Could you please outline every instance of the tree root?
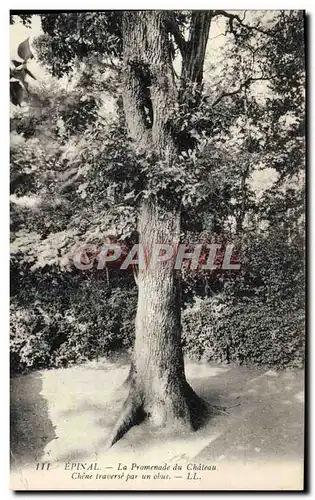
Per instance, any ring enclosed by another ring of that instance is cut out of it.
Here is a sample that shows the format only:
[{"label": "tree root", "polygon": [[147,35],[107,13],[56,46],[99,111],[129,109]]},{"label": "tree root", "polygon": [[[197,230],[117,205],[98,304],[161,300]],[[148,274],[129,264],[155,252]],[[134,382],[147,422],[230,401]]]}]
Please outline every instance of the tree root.
[{"label": "tree root", "polygon": [[133,387],[135,370],[133,362],[132,362],[130,366],[129,372],[127,377],[122,384],[121,389],[130,388],[132,385]]},{"label": "tree root", "polygon": [[136,396],[131,390],[124,404],[120,415],[112,431],[107,443],[107,447],[109,448],[114,445],[117,441],[121,439],[126,432],[132,427],[142,422],[144,418],[143,406],[140,397]]},{"label": "tree root", "polygon": [[[129,394],[123,405],[123,407],[119,417],[111,433],[107,443],[108,448],[109,448],[122,438],[125,433],[127,433],[130,428],[141,423],[145,418],[150,416],[150,414],[144,411],[144,401],[140,394],[138,394],[134,378],[133,377],[133,369],[131,368],[130,372],[123,385],[125,387],[129,386]],[[192,430],[196,430],[202,426],[206,420],[209,414],[209,408],[205,402],[196,394],[189,384],[185,380],[183,391],[183,399],[187,404],[190,416],[190,423]]]},{"label": "tree root", "polygon": [[184,395],[189,409],[191,421],[192,428],[195,430],[199,429],[206,421],[210,413],[209,407],[205,401],[197,395],[190,385],[186,380],[184,390]]}]

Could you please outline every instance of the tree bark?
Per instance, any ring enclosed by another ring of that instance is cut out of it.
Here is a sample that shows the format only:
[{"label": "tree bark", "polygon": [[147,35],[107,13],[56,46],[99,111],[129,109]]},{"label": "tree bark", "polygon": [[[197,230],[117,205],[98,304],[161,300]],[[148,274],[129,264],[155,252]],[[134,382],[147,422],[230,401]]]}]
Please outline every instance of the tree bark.
[{"label": "tree bark", "polygon": [[[198,427],[205,415],[206,406],[190,387],[185,378],[183,354],[181,344],[181,318],[180,271],[174,271],[174,259],[150,267],[149,257],[155,243],[169,243],[176,247],[180,239],[180,202],[164,201],[153,198],[142,201],[138,215],[139,242],[145,250],[148,257],[146,269],[139,269],[137,277],[138,293],[138,305],[136,319],[136,331],[133,363],[126,383],[129,393],[117,422],[109,439],[109,445],[114,444],[133,425],[146,418],[155,426],[176,430],[190,430]],[[169,123],[174,106],[178,98],[170,51],[170,42],[167,30],[167,11],[125,11],[123,18],[123,89],[124,111],[128,133],[134,144],[137,151],[153,151],[158,158],[171,165],[176,159],[177,146],[176,138],[172,137]],[[150,120],[145,109],[151,107]],[[198,71],[198,82],[201,75]]]},{"label": "tree bark", "polygon": [[[151,266],[148,258],[146,269],[139,269],[137,277],[138,291],[138,303],[136,319],[136,334],[132,366],[125,384],[129,390],[129,394],[124,404],[123,409],[110,438],[110,445],[114,444],[131,426],[147,418],[153,427],[163,427],[173,432],[192,430],[198,428],[205,416],[206,406],[185,380],[184,363],[181,341],[181,316],[180,271],[174,270],[174,260],[158,263]],[[180,237],[180,213],[177,207],[172,210],[162,208],[159,204],[151,202],[142,203],[138,221],[140,241],[148,257],[155,242],[168,242],[176,247]]]},{"label": "tree bark", "polygon": [[[140,270],[138,277],[138,307],[136,319],[136,334],[134,360],[135,374],[138,388],[143,397],[143,410],[155,426],[165,426],[176,429],[195,427],[198,416],[191,413],[191,399],[193,392],[189,388],[185,378],[183,354],[181,344],[181,316],[180,271],[174,271],[174,259],[164,262],[155,264],[151,267],[149,262],[146,270]],[[150,256],[154,242],[170,242],[176,249],[180,236],[180,216],[178,208],[171,210],[166,210],[155,204],[144,202],[139,220],[139,231],[142,244]]]}]

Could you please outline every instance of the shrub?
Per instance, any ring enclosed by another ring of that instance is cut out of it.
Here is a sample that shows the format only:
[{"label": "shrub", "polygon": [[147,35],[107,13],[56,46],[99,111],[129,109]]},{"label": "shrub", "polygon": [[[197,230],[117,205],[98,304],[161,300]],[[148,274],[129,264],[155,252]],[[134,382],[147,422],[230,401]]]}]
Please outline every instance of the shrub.
[{"label": "shrub", "polygon": [[32,300],[21,307],[21,296],[13,298],[11,302],[11,369],[13,373],[25,371],[31,369],[66,366],[103,356],[109,355],[117,351],[126,351],[132,346],[134,335],[134,322],[137,296],[135,288],[125,289],[116,288],[109,290],[103,280],[98,282],[87,280],[73,281],[71,289],[61,276],[58,283],[51,287],[47,295],[41,295],[39,300]]},{"label": "shrub", "polygon": [[222,296],[214,299],[205,299],[186,309],[183,314],[183,342],[185,352],[190,356],[198,359],[202,358],[224,362],[236,362],[240,364],[259,364],[278,367],[297,366],[302,366],[304,358],[304,310],[294,310],[290,302],[283,302],[279,308],[271,304],[255,302],[251,303],[232,305],[224,303]]}]

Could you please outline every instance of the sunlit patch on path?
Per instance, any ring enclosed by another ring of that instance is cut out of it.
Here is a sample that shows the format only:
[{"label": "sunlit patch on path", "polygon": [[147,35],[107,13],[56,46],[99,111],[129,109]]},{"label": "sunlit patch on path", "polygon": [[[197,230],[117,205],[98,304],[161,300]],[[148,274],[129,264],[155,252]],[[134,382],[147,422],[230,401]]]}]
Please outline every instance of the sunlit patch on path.
[{"label": "sunlit patch on path", "polygon": [[[178,436],[168,435],[159,430],[153,430],[145,423],[134,427],[109,450],[106,446],[107,438],[120,410],[124,395],[121,385],[128,374],[129,366],[126,360],[112,362],[102,359],[85,365],[63,369],[47,370],[12,379],[11,403],[16,428],[15,465],[32,465],[35,460],[56,463],[83,461],[101,461],[105,463],[119,461],[134,462],[135,458],[148,461],[163,460],[167,462],[196,460],[207,461],[239,461],[243,463],[273,457],[278,460],[283,456],[297,458],[303,456],[303,372],[267,370],[212,363],[185,362],[187,379],[194,389],[214,410],[207,424],[196,432]],[[24,409],[23,417],[20,411],[21,405]]]}]

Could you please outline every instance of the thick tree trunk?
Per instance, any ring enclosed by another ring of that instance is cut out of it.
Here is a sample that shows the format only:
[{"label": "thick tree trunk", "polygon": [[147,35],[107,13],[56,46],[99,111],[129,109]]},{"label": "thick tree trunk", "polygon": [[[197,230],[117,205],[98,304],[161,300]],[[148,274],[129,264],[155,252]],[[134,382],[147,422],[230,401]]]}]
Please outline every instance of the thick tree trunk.
[{"label": "thick tree trunk", "polygon": [[[133,363],[126,383],[129,393],[120,416],[109,440],[109,445],[114,444],[133,425],[146,418],[155,426],[176,430],[189,430],[199,426],[205,414],[205,405],[195,393],[186,381],[181,343],[181,328],[180,271],[174,271],[174,259],[151,266],[149,260],[145,269],[139,269],[137,278],[138,290],[138,306],[136,318],[136,333]],[[124,46],[123,94],[125,118],[128,132],[138,151],[154,152],[157,158],[171,165],[176,159],[177,146],[176,139],[172,137],[169,121],[177,99],[177,92],[170,53],[170,43],[167,28],[167,13],[162,11],[150,11],[140,12],[124,12],[123,28]],[[153,197],[149,200],[143,201],[139,209],[138,220],[139,242],[150,257],[154,243],[169,243],[176,247],[180,238],[180,212],[179,203],[170,201],[166,203]],[[149,119],[146,110],[150,107]]]},{"label": "thick tree trunk", "polygon": [[[139,271],[138,280],[139,295],[136,322],[136,333],[134,362],[138,387],[143,395],[144,410],[155,425],[166,425],[170,427],[189,427],[194,424],[190,412],[184,368],[184,363],[181,342],[181,318],[180,271],[174,271],[174,260],[148,265],[147,270]],[[171,242],[174,248],[179,244],[180,232],[180,214],[178,209],[165,210],[155,204],[144,203],[142,207],[141,214],[139,218],[139,230],[142,246],[152,255],[153,244],[157,242]]]},{"label": "thick tree trunk", "polygon": [[[180,301],[180,277],[174,273],[172,260],[151,265],[148,261],[146,270],[139,270],[138,277],[138,306],[136,320],[136,332],[134,361],[138,386],[143,394],[145,411],[155,424],[173,423],[178,417],[189,422],[189,415],[181,393],[185,379],[183,359],[181,344]],[[170,242],[174,245],[179,244],[180,230],[180,215],[178,210],[163,210],[155,204],[149,203],[143,203],[140,211],[138,224],[140,241],[147,255],[151,255],[154,243]]]},{"label": "thick tree trunk", "polygon": [[[139,269],[137,278],[138,290],[138,306],[136,318],[136,335],[133,362],[131,370],[126,383],[129,393],[121,414],[110,439],[110,444],[114,443],[133,425],[147,417],[154,427],[164,427],[173,431],[185,431],[197,428],[205,415],[205,406],[186,381],[184,369],[184,362],[181,344],[180,295],[180,272],[174,270],[174,259],[164,262],[159,262],[151,266],[148,257],[146,269]],[[176,249],[180,236],[180,213],[178,209],[164,209],[158,203],[146,202],[141,205],[138,224],[141,243],[147,256],[151,256],[154,243],[171,243]]]}]

